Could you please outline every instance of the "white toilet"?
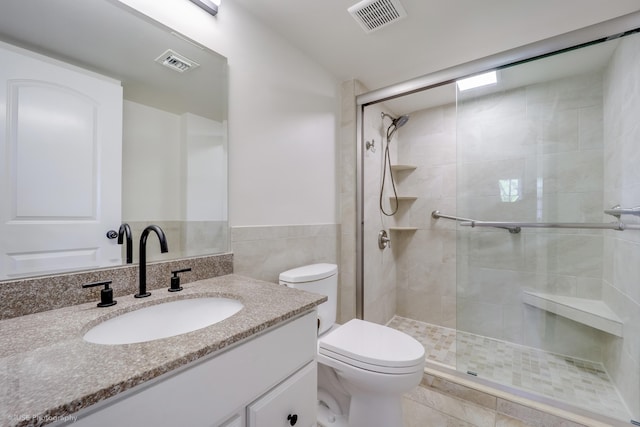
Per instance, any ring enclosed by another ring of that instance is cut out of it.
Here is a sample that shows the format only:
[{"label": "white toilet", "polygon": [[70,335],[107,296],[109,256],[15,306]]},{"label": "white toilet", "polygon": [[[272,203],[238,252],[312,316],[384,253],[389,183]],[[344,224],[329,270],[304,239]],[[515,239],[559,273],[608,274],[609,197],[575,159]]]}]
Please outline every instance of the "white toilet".
[{"label": "white toilet", "polygon": [[420,383],[425,362],[425,349],[418,341],[406,334],[388,327],[357,319],[352,320],[342,325],[335,325],[337,302],[337,266],[333,264],[313,264],[289,270],[280,274],[280,284],[328,296],[328,301],[318,306],[318,425],[326,427],[402,427],[402,395]]}]

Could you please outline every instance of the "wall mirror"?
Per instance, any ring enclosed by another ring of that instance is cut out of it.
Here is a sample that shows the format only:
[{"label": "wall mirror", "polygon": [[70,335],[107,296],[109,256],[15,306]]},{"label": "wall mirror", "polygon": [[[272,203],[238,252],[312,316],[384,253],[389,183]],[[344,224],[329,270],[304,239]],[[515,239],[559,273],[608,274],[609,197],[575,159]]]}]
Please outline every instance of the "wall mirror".
[{"label": "wall mirror", "polygon": [[[227,193],[227,59],[113,0],[73,0],[43,1],[3,0],[0,22],[0,52],[4,57],[0,95],[0,195],[2,202],[0,209],[0,281],[119,265],[125,263],[124,246],[106,234],[127,222],[132,230],[135,263],[140,233],[149,224],[161,225],[167,236],[170,252],[161,255],[154,235],[149,238],[147,260],[171,259],[228,252]],[[105,100],[83,88],[85,77],[90,91],[107,86]],[[104,109],[110,121],[103,122]]]}]

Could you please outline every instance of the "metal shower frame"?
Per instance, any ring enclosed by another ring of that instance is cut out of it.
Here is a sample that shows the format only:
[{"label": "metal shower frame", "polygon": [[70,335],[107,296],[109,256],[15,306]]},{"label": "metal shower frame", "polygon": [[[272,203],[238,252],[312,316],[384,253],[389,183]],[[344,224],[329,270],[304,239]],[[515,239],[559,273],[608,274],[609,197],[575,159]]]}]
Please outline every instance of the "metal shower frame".
[{"label": "metal shower frame", "polygon": [[364,161],[365,149],[363,116],[365,107],[374,104],[455,82],[456,80],[494,69],[499,69],[551,55],[614,39],[632,32],[636,32],[640,26],[640,11],[639,11],[597,24],[483,58],[365,93],[356,97],[356,222],[356,317],[360,319],[364,318],[364,188]]}]

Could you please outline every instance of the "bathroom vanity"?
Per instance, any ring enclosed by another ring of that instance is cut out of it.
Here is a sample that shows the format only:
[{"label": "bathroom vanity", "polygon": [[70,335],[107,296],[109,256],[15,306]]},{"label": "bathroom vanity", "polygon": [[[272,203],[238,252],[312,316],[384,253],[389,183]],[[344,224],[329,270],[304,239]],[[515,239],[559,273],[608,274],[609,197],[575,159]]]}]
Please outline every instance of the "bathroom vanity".
[{"label": "bathroom vanity", "polygon": [[[94,302],[0,321],[0,426],[62,425],[97,426],[117,425],[122,426],[262,426],[315,425],[316,401],[316,306],[326,299],[322,296],[234,275],[228,275],[186,284],[184,290],[176,295],[163,289],[153,290],[151,296],[142,301],[130,295],[116,298],[118,303],[113,307],[98,308]],[[202,297],[220,297],[236,299],[244,305],[239,312],[213,325],[187,333],[146,342],[116,345],[93,344],[84,340],[83,335],[95,325],[126,312],[172,300]]]}]

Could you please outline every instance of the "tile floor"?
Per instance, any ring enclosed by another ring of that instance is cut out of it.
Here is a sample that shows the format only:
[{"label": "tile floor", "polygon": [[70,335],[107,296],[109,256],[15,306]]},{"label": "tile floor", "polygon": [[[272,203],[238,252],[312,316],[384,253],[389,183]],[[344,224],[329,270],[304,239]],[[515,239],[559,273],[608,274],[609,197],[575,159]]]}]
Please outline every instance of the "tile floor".
[{"label": "tile floor", "polygon": [[521,389],[533,392],[599,413],[610,415],[615,414],[615,418],[627,418],[629,413],[601,363],[580,360],[498,340],[454,330],[406,318],[395,316],[387,325],[413,336],[425,346],[427,359],[464,372],[472,372],[484,378]]}]

